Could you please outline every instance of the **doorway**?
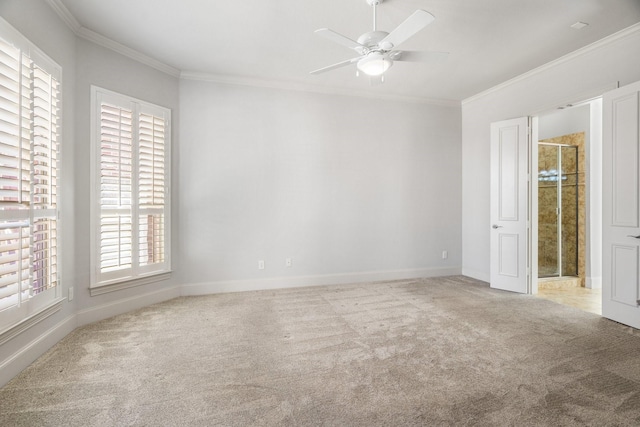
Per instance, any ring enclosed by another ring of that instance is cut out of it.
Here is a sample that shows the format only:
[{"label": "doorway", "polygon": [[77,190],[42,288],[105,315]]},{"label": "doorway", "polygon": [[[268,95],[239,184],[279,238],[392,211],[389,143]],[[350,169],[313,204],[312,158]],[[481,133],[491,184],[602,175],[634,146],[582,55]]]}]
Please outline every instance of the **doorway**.
[{"label": "doorway", "polygon": [[536,199],[532,201],[532,214],[537,218],[537,232],[532,243],[537,248],[537,280],[538,296],[595,313],[601,314],[600,244],[601,238],[601,166],[599,160],[601,156],[601,99],[539,115],[539,133],[538,144],[533,144],[531,156],[536,156],[538,173]]},{"label": "doorway", "polygon": [[[578,209],[583,199],[584,226],[577,229],[578,244],[573,257],[557,252],[557,258],[561,258],[564,266],[570,265],[569,258],[578,259],[572,263],[578,266],[577,276],[571,289],[553,289],[554,297],[558,297],[558,302],[570,304],[585,299],[598,306],[589,311],[600,312],[602,299],[597,295],[602,285],[602,99],[598,98],[531,117],[523,117],[491,123],[491,195],[490,284],[493,288],[548,297],[548,291],[539,289],[538,258],[539,230],[538,217],[538,150],[540,141],[558,146],[579,144],[564,140],[565,135],[583,134],[584,161],[580,162],[580,147],[578,147],[578,172],[575,176],[579,188],[582,181],[584,197],[578,199]],[[557,167],[558,158],[556,154],[556,178],[564,182],[571,179]],[[555,264],[556,275],[562,279],[563,267]],[[564,232],[556,230],[559,234],[556,239],[562,246]],[[553,283],[550,287],[561,287],[562,283]],[[564,200],[571,200],[570,196],[564,196]],[[564,230],[572,228],[565,225]]]}]

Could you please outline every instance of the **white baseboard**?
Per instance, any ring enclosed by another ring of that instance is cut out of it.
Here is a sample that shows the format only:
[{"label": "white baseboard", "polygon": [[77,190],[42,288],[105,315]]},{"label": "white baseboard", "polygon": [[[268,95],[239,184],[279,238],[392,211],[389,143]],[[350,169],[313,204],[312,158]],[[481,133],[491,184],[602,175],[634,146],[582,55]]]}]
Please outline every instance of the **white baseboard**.
[{"label": "white baseboard", "polygon": [[180,287],[176,286],[128,298],[122,299],[82,310],[77,312],[77,326],[80,327],[98,321],[144,307],[178,297],[180,296]]},{"label": "white baseboard", "polygon": [[0,388],[7,383],[16,375],[26,368],[48,350],[76,328],[76,315],[71,315],[55,325],[43,333],[27,345],[21,348],[6,359],[0,362]]},{"label": "white baseboard", "polygon": [[602,278],[600,277],[587,277],[585,281],[585,287],[591,289],[601,289],[602,287]]},{"label": "white baseboard", "polygon": [[469,277],[486,282],[490,283],[490,276],[488,272],[483,272],[463,267],[462,270],[462,275]]},{"label": "white baseboard", "polygon": [[197,283],[183,285],[181,289],[181,295],[188,296],[233,292],[239,292],[274,289],[329,285],[383,281],[388,280],[397,280],[427,277],[434,277],[456,275],[462,274],[459,266],[449,268],[433,268],[366,272],[323,275],[288,277],[283,277],[249,280],[235,280]]}]

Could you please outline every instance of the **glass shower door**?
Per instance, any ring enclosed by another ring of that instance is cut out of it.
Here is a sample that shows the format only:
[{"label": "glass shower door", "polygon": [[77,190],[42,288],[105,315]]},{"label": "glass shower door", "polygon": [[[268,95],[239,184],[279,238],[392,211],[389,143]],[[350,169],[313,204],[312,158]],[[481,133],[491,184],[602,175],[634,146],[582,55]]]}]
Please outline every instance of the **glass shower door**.
[{"label": "glass shower door", "polygon": [[576,146],[540,143],[538,147],[538,228],[538,277],[578,276],[578,151]]}]

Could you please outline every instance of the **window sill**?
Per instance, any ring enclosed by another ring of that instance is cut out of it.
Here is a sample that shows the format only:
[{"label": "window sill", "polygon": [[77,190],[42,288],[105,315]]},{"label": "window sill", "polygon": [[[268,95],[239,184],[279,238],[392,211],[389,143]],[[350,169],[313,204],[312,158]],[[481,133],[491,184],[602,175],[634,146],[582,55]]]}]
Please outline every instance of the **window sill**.
[{"label": "window sill", "polygon": [[90,288],[90,293],[91,297],[130,288],[140,286],[168,279],[171,277],[171,271],[167,271],[162,273],[146,276],[124,281],[118,281],[118,282],[95,286]]},{"label": "window sill", "polygon": [[1,332],[0,333],[0,346],[34,326],[38,323],[59,311],[62,307],[64,298],[58,298],[53,303],[16,324]]}]

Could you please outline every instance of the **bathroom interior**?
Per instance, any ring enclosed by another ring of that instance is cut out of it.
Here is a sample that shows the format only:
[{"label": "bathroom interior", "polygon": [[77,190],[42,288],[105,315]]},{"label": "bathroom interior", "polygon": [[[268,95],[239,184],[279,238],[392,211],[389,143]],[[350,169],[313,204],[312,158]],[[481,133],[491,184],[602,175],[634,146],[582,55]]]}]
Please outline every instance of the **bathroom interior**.
[{"label": "bathroom interior", "polygon": [[[589,254],[587,250],[587,235],[589,228],[587,221],[587,211],[588,171],[587,156],[589,152],[588,141],[592,117],[590,103],[558,111],[546,116],[540,116],[538,153],[538,296],[599,314],[601,313],[601,296],[600,289],[594,289],[588,278],[595,272],[593,267],[588,271]],[[592,204],[594,199],[592,192]]]},{"label": "bathroom interior", "polygon": [[584,268],[585,264],[584,249],[585,208],[584,201],[584,165],[579,165],[584,162],[584,142],[584,132],[539,141],[538,152],[538,261],[539,286],[547,287],[552,285],[558,287],[584,286]]}]

